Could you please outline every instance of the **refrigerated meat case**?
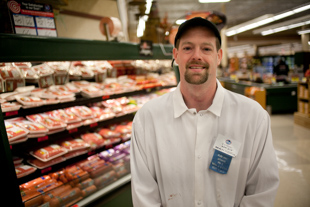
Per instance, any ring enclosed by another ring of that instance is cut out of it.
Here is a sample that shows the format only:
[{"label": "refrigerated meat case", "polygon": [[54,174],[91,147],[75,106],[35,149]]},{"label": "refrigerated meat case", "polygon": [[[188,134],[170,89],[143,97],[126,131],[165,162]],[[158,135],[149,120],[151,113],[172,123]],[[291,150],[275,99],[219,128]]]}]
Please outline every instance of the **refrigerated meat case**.
[{"label": "refrigerated meat case", "polygon": [[[0,34],[0,62],[35,62],[58,61],[77,61],[106,60],[148,60],[157,59],[162,60],[167,59],[171,59],[172,45],[167,45],[153,44],[153,56],[141,56],[139,53],[139,44],[131,43],[108,42],[104,41],[94,40],[44,37],[6,34]],[[0,173],[2,178],[1,182],[4,189],[0,195],[1,202],[5,203],[9,202],[11,206],[24,206],[20,195],[19,184],[28,181],[22,178],[17,179],[12,157],[12,152],[25,150],[28,147],[52,140],[55,140],[68,135],[73,135],[68,130],[47,136],[42,139],[32,139],[20,144],[10,145],[8,140],[4,123],[4,119],[20,116],[24,116],[77,105],[84,105],[101,101],[110,98],[117,98],[123,96],[131,96],[137,94],[147,93],[158,90],[158,88],[149,89],[104,97],[89,98],[79,97],[74,101],[55,105],[47,105],[29,109],[21,109],[17,111],[9,112],[4,113],[0,110],[0,128],[1,132],[0,151],[0,161],[2,169]],[[77,206],[83,206],[88,204],[116,188],[129,182],[131,178],[129,174],[80,201]],[[42,170],[37,170],[36,174],[27,177],[27,179],[33,178],[55,170],[60,169],[71,163],[84,159],[90,154],[83,155],[59,164],[55,167]],[[134,118],[132,113],[127,115],[109,120],[100,122],[94,125],[80,127],[74,133],[80,133],[88,130],[89,128],[103,126],[112,123],[121,122],[122,120]],[[93,151],[90,153],[96,153],[100,151]]]}]

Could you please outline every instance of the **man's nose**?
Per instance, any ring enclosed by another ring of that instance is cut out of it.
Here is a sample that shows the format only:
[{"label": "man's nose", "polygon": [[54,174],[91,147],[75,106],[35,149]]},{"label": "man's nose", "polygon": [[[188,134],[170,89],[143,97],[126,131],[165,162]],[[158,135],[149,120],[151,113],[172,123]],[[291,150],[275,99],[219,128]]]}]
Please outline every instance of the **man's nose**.
[{"label": "man's nose", "polygon": [[200,49],[199,48],[195,48],[193,53],[192,58],[194,60],[202,60],[202,58],[201,53],[202,53]]}]

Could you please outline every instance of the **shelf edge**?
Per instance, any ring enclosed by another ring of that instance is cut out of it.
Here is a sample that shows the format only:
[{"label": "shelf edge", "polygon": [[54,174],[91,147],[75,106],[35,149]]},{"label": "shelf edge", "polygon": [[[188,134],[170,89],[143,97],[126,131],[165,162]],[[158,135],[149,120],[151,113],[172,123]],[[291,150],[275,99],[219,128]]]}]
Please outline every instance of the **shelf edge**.
[{"label": "shelf edge", "polygon": [[79,202],[75,204],[75,206],[80,207],[86,206],[97,199],[104,195],[105,195],[110,192],[131,181],[131,174],[128,174],[121,178],[104,188],[90,195]]}]

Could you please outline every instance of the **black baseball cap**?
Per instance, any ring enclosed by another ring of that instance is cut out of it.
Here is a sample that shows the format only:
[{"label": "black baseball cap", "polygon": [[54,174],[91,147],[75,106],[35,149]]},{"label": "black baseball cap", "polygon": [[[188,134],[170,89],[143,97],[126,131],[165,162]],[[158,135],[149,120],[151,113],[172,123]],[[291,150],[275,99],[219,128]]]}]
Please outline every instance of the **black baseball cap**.
[{"label": "black baseball cap", "polygon": [[175,37],[174,45],[176,48],[177,39],[178,41],[181,37],[188,29],[199,26],[205,27],[212,30],[213,31],[215,35],[219,40],[220,46],[221,44],[221,38],[220,33],[216,25],[204,18],[199,17],[195,17],[193,18],[188,20],[184,22],[179,26],[178,31]]}]

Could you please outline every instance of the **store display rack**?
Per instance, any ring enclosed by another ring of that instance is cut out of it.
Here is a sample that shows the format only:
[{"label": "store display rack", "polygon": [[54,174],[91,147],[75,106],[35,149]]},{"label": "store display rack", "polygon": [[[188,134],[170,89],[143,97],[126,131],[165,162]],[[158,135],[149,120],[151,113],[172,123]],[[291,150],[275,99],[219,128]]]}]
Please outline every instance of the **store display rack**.
[{"label": "store display rack", "polygon": [[265,103],[261,104],[266,107],[266,108],[269,113],[282,113],[293,112],[297,111],[297,83],[284,84],[276,84],[256,83],[248,81],[238,81],[232,80],[228,78],[218,78],[223,83],[225,88],[229,90],[240,94],[245,95],[245,89],[248,87],[257,87],[265,90],[265,95],[264,99]]},{"label": "store display rack", "polygon": [[299,82],[298,85],[298,111],[294,113],[294,123],[305,127],[310,128],[310,79],[308,80],[304,82]]},{"label": "store display rack", "polygon": [[[139,53],[139,44],[127,43],[109,42],[94,40],[89,40],[43,37],[20,35],[4,34],[0,34],[0,62],[29,62],[62,61],[87,60],[140,60],[163,59],[171,59],[172,45],[153,44],[153,56],[141,56]],[[21,151],[25,148],[41,142],[47,142],[61,136],[71,135],[69,131],[62,132],[39,139],[33,139],[27,144],[10,145],[7,138],[6,130],[4,124],[4,119],[31,114],[78,105],[84,105],[101,101],[109,98],[113,98],[151,92],[153,90],[158,90],[159,88],[114,95],[108,97],[88,98],[78,97],[76,101],[71,102],[45,106],[29,109],[23,109],[9,113],[2,113],[0,108],[0,130],[1,134],[0,149],[0,163],[2,168],[0,175],[2,178],[1,182],[5,189],[0,195],[1,202],[10,202],[10,206],[24,206],[20,194],[19,187],[20,181],[17,179],[13,162],[12,155],[12,151]],[[101,190],[79,202],[78,206],[82,206],[89,203],[108,192],[130,181],[130,174]],[[127,114],[127,115],[109,120],[100,122],[95,125],[78,128],[78,133],[85,131],[93,127],[103,126],[112,122],[116,122],[133,116],[133,114]],[[68,162],[73,162],[87,155],[83,155],[74,159],[69,159]],[[45,173],[39,171],[37,173]],[[61,168],[60,164],[58,167]]]}]

